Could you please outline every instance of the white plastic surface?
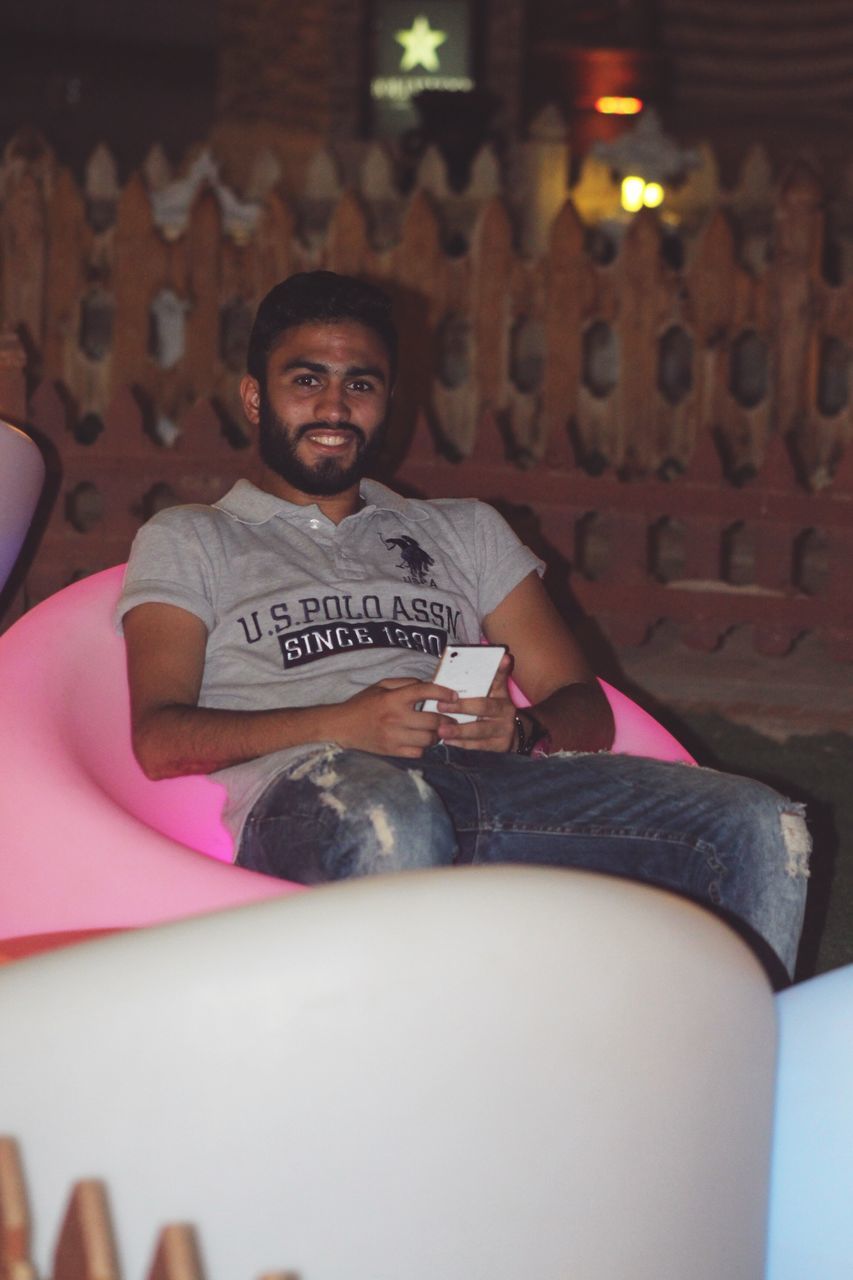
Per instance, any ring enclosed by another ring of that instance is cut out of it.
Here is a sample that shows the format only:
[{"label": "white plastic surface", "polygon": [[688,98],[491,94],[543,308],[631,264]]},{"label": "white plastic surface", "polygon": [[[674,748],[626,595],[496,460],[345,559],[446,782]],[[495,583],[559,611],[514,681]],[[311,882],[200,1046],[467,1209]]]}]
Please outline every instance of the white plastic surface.
[{"label": "white plastic surface", "polygon": [[788,989],[777,998],[780,1042],[779,1067],[774,1136],[767,1280],[849,1280],[853,1272],[853,969],[851,965]]},{"label": "white plastic surface", "polygon": [[712,915],[666,893],[586,873],[509,867],[460,869],[363,880],[53,953],[0,970],[0,1024],[3,1028],[0,1130],[19,1138],[36,1215],[36,1265],[49,1274],[49,1249],[73,1178],[98,1175],[108,1182],[125,1276],[143,1275],[157,1230],[168,1221],[192,1221],[200,1230],[207,1280],[232,1280],[290,1267],[306,1280],[755,1280],[762,1275],[775,1045],[774,1005],[766,980],[746,946]]}]

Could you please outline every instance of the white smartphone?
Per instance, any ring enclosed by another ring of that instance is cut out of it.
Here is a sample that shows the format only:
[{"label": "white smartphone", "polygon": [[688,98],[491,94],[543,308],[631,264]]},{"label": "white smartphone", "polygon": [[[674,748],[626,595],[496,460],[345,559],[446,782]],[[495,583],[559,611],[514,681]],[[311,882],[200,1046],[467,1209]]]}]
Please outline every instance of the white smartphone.
[{"label": "white smartphone", "polygon": [[[484,697],[488,694],[502,657],[506,651],[503,646],[477,645],[453,645],[445,649],[432,680],[436,683],[456,691],[460,698]],[[478,717],[461,713],[445,713],[460,723],[473,722]],[[436,699],[426,699],[421,710],[433,712],[437,711]]]}]

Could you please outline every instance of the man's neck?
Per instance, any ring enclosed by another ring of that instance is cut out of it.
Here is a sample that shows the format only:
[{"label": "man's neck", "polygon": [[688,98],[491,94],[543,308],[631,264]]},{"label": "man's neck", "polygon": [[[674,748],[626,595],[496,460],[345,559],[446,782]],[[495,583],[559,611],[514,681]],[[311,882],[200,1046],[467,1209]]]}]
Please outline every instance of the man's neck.
[{"label": "man's neck", "polygon": [[358,511],[364,504],[358,483],[338,494],[328,496],[307,494],[291,485],[267,467],[263,467],[257,482],[260,488],[290,503],[306,506],[316,505],[331,522],[338,524],[348,516]]}]

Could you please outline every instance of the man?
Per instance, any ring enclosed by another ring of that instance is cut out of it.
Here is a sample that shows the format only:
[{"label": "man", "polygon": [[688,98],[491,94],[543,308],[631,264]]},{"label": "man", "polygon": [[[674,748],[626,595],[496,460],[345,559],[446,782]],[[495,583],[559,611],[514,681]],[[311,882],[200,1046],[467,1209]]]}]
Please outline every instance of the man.
[{"label": "man", "polygon": [[[524,862],[601,870],[672,888],[730,915],[792,974],[804,905],[809,843],[800,809],[759,784],[719,774],[606,753],[614,732],[608,703],[540,581],[542,565],[489,506],[473,501],[413,501],[363,477],[382,440],[396,369],[396,336],[386,295],[361,281],[323,271],[291,276],[261,302],[251,336],[241,394],[246,420],[257,433],[263,467],[258,487],[242,479],[215,505],[166,509],[139,530],[119,607],[127,644],[134,750],[152,779],[196,772],[215,774],[228,791],[225,813],[241,865],[303,883],[459,862]],[[461,699],[431,681],[446,644],[477,644],[481,635],[508,650],[487,698]],[[517,713],[506,690],[510,671],[534,704]],[[437,712],[420,709],[429,698],[438,698]],[[450,710],[476,717],[458,724]]]}]

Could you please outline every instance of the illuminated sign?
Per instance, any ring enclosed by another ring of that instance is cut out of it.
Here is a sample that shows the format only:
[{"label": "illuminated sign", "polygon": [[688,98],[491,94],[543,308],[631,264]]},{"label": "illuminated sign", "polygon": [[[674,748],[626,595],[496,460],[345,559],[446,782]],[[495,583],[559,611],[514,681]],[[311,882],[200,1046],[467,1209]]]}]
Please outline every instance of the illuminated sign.
[{"label": "illuminated sign", "polygon": [[470,2],[464,0],[376,0],[373,40],[373,72],[370,82],[373,132],[382,135],[397,135],[418,125],[419,119],[410,99],[423,90],[463,91],[473,89]]},{"label": "illuminated sign", "polygon": [[439,72],[440,64],[436,49],[448,39],[447,32],[432,29],[426,16],[418,15],[410,29],[402,29],[395,34],[395,40],[403,46],[404,52],[400,62],[400,71],[407,72],[422,66],[427,72]]}]

